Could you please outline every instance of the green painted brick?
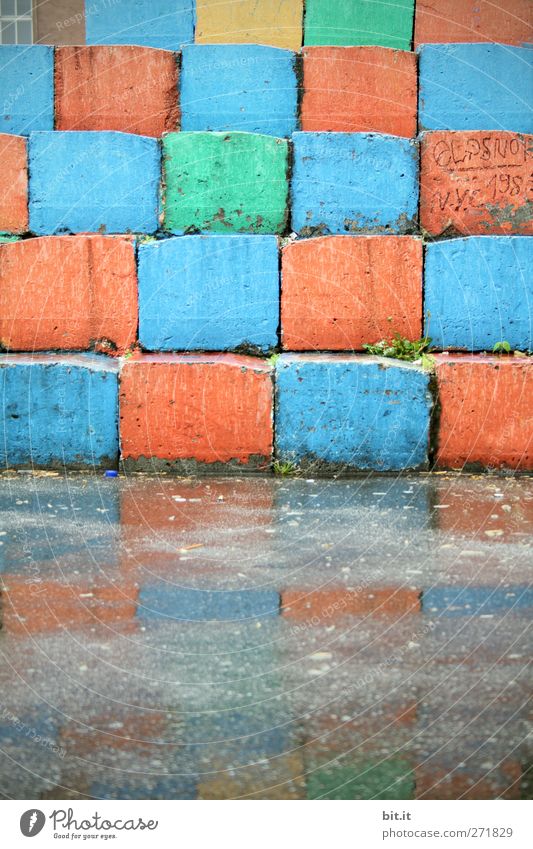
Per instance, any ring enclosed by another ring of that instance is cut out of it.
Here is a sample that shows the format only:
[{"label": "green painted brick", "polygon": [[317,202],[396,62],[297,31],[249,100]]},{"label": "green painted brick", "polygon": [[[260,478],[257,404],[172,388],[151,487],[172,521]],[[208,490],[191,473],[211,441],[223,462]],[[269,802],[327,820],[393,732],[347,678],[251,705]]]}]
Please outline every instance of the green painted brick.
[{"label": "green painted brick", "polygon": [[288,187],[288,141],[270,136],[240,132],[181,132],[166,134],[163,138],[164,168],[164,229],[175,234],[206,232],[230,234],[234,232],[263,234],[284,232],[287,221]]},{"label": "green painted brick", "polygon": [[413,773],[408,763],[401,759],[394,758],[383,762],[362,762],[357,766],[331,766],[326,769],[313,771],[307,777],[307,794],[309,799],[352,800],[366,800],[370,799],[387,800],[405,800],[414,798],[415,785]]},{"label": "green painted brick", "polygon": [[378,45],[407,50],[411,49],[414,12],[414,0],[346,0],[306,0],[304,45]]}]

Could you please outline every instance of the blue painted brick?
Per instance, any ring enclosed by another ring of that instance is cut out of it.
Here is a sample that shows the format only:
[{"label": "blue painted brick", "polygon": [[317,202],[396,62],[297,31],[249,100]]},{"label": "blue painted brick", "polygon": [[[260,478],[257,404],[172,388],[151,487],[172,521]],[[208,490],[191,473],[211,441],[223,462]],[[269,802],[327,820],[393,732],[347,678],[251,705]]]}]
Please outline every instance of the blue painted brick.
[{"label": "blue painted brick", "polygon": [[139,252],[139,337],[143,347],[149,350],[233,350],[246,342],[265,351],[276,345],[279,320],[279,278],[277,240],[274,236],[214,236],[186,236],[140,245]]},{"label": "blue painted brick", "polygon": [[424,45],[420,49],[419,81],[419,129],[434,130],[503,130],[528,133],[533,132],[533,111],[531,107],[531,94],[533,90],[533,50],[500,44],[440,44]]},{"label": "blue painted brick", "polygon": [[448,240],[429,244],[426,249],[425,269],[424,312],[430,314],[426,322],[426,331],[431,337],[435,346],[442,349],[455,348],[471,351],[492,349],[495,343],[505,340],[516,350],[533,350],[533,335],[531,311],[533,300],[533,280],[530,272],[533,262],[533,240],[528,237],[483,236]]},{"label": "blue painted brick", "polygon": [[99,0],[92,2],[88,1],[86,16],[86,40],[88,45],[101,44],[132,44],[171,50],[179,50],[181,45],[192,42],[194,33],[195,0]]},{"label": "blue painted brick", "polygon": [[311,227],[313,233],[340,234],[363,232],[380,232],[405,233],[412,229],[418,206],[418,159],[416,143],[411,140],[388,135],[307,132],[294,134],[294,161],[292,185],[292,226],[294,230],[306,234]]},{"label": "blue painted brick", "polygon": [[71,466],[116,465],[118,458],[118,364],[113,360],[95,355],[36,355],[0,355],[0,401],[3,414],[0,424],[0,466]]},{"label": "blue painted brick", "polygon": [[0,50],[0,101],[2,108],[2,119],[0,123],[0,132],[25,135],[34,130],[52,130],[54,126],[54,91],[53,48],[42,45],[1,45]]},{"label": "blue painted brick", "polygon": [[225,621],[234,621],[276,616],[279,614],[280,597],[277,592],[265,590],[244,590],[226,591],[183,589],[165,585],[142,586],[139,596],[138,617],[144,620],[157,620],[208,621],[212,620]]},{"label": "blue painted brick", "polygon": [[29,161],[30,181],[29,200],[30,230],[39,235],[63,233],[92,232],[123,233],[127,232],[152,233],[158,229],[158,199],[160,175],[160,153],[158,140],[119,132],[72,132],[31,133],[29,143]]},{"label": "blue painted brick", "polygon": [[289,51],[261,45],[195,45],[183,48],[181,82],[181,126],[183,131],[215,131],[238,130],[284,137],[289,136],[297,129],[297,82],[295,70],[295,54]]},{"label": "blue painted brick", "polygon": [[508,611],[518,611],[533,607],[533,587],[526,586],[496,587],[435,587],[423,592],[422,597],[422,611],[426,614],[435,614],[441,616],[477,616]]},{"label": "blue painted brick", "polygon": [[352,355],[290,355],[281,355],[276,364],[276,453],[280,459],[294,462],[336,464],[355,469],[383,471],[425,467],[427,463],[431,401],[428,374],[412,364],[392,364],[390,360]]}]

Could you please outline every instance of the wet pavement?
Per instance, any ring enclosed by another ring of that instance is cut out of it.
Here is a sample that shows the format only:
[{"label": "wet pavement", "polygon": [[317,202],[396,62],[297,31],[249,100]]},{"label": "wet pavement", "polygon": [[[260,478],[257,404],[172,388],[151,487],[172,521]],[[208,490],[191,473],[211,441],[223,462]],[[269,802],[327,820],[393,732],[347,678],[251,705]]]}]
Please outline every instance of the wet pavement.
[{"label": "wet pavement", "polygon": [[0,652],[0,796],[19,799],[136,798],[397,799],[532,798],[531,674],[527,661],[531,650],[533,483],[531,479],[443,475],[334,481],[272,478],[179,480],[175,478],[21,475],[0,478],[0,570],[2,578]]}]

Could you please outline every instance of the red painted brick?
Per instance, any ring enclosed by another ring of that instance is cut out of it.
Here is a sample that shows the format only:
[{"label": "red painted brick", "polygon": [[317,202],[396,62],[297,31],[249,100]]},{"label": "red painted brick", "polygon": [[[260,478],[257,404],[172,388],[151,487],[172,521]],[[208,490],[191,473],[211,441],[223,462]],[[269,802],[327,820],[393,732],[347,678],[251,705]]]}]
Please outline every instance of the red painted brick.
[{"label": "red painted brick", "polygon": [[115,130],[158,137],[164,132],[176,130],[179,120],[178,91],[178,72],[176,58],[172,52],[133,45],[60,47],[55,52],[55,102],[57,130]]},{"label": "red painted brick", "polygon": [[120,408],[122,457],[126,459],[141,460],[152,458],[169,461],[192,460],[202,463],[227,463],[234,460],[243,466],[269,463],[272,450],[272,382],[270,365],[256,358],[229,354],[201,355],[173,355],[156,354],[135,357],[125,362],[121,376]]},{"label": "red painted brick", "polygon": [[533,469],[533,411],[531,405],[533,394],[533,373],[530,358],[494,357],[467,355],[438,355],[436,359],[440,412],[437,463],[440,467],[460,468],[468,464],[519,469]]},{"label": "red painted brick", "polygon": [[303,589],[282,591],[281,607],[283,615],[296,621],[306,621],[317,625],[326,623],[346,615],[394,615],[401,616],[420,612],[420,591],[413,589],[405,589],[401,587],[369,588],[358,591],[341,587],[335,589],[307,591]]},{"label": "red painted brick", "polygon": [[3,629],[6,633],[21,634],[34,634],[106,624],[114,625],[127,623],[133,626],[137,605],[138,588],[133,584],[103,586],[99,587],[62,584],[52,581],[44,581],[34,584],[17,576],[4,575],[2,597]]},{"label": "red painted brick", "polygon": [[496,42],[519,45],[533,40],[533,32],[531,12],[531,0],[457,0],[417,0],[415,16],[415,46],[426,43],[488,42]]},{"label": "red painted brick", "polygon": [[28,189],[27,156],[26,142],[25,138],[9,134],[0,134],[0,160],[2,164],[0,172],[0,232],[15,233],[24,233],[28,228]]},{"label": "red painted brick", "polygon": [[459,132],[434,132],[423,135],[421,146],[421,187],[420,218],[422,227],[432,235],[440,235],[446,232],[467,235],[504,234],[533,234],[533,136],[505,132],[463,131]]},{"label": "red painted brick", "polygon": [[135,342],[137,322],[137,279],[133,241],[127,238],[94,235],[52,236],[19,241],[0,246],[0,342],[5,348],[16,351],[87,349],[95,343],[98,350],[122,352]]},{"label": "red painted brick", "polygon": [[372,131],[413,138],[417,131],[417,79],[416,56],[412,53],[376,46],[360,46],[352,47],[305,47],[303,51],[304,87],[301,115],[302,131],[366,132]]},{"label": "red painted brick", "polygon": [[282,256],[282,289],[281,306],[283,347],[287,350],[361,350],[364,343],[372,343],[397,331],[408,338],[420,338],[422,321],[422,246],[420,240],[407,236],[330,236],[295,242],[285,247]]}]

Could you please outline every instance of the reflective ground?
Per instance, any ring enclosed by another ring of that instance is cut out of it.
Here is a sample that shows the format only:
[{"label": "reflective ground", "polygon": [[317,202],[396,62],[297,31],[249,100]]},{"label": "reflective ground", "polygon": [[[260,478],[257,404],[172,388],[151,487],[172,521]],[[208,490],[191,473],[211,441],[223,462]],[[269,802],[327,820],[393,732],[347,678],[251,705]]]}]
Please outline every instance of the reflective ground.
[{"label": "reflective ground", "polygon": [[17,476],[0,478],[0,569],[2,576],[0,659],[0,796],[19,799],[136,798],[396,799],[531,798],[531,717],[528,629],[533,606],[531,539],[533,520],[533,481],[444,475],[340,481],[268,478],[183,480],[137,476],[112,480],[97,476]]}]

